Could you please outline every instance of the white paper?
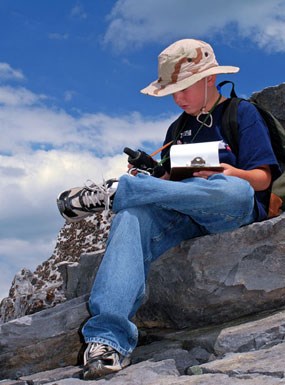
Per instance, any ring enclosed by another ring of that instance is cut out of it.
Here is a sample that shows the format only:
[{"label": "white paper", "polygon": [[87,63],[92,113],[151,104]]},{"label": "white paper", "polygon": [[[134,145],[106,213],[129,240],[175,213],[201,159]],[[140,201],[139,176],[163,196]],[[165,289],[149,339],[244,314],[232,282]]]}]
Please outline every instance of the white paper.
[{"label": "white paper", "polygon": [[222,141],[213,141],[215,142],[192,143],[191,144],[175,145],[172,146],[170,152],[171,167],[215,167],[219,166],[219,149],[222,145]]}]

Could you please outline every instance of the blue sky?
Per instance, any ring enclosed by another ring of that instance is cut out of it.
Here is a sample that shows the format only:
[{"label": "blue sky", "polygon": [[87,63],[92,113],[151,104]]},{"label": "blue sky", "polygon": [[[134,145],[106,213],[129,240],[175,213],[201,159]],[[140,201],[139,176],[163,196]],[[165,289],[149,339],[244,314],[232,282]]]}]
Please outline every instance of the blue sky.
[{"label": "blue sky", "polygon": [[0,0],[0,197],[1,201],[0,236],[0,298],[6,296],[14,275],[23,267],[33,269],[52,255],[58,232],[64,223],[57,211],[55,203],[57,194],[68,187],[82,185],[89,177],[99,182],[104,178],[119,176],[126,169],[126,156],[121,152],[125,146],[151,151],[160,146],[169,123],[180,113],[170,97],[154,98],[140,94],[139,90],[157,78],[157,56],[167,45],[180,38],[199,38],[207,41],[213,46],[220,64],[239,66],[242,70],[236,75],[221,76],[220,80],[227,78],[235,81],[238,94],[246,97],[255,92],[284,82],[285,36],[285,1],[273,0],[214,0],[145,0],[141,2],[134,0]]}]

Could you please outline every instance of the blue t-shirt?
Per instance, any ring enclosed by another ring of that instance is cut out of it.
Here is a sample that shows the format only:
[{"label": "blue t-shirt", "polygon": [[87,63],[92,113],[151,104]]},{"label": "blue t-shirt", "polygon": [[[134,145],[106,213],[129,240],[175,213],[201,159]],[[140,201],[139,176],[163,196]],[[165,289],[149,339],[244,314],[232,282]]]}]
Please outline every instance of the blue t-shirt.
[{"label": "blue t-shirt", "polygon": [[[219,150],[219,155],[220,163],[226,163],[240,169],[251,170],[264,165],[269,165],[272,173],[272,182],[281,175],[281,171],[271,145],[268,129],[263,119],[257,110],[251,103],[244,101],[240,102],[238,108],[239,148],[239,152],[237,156],[233,153],[227,143],[222,130],[222,118],[223,112],[227,104],[227,100],[218,105],[212,113],[213,123],[211,127],[204,125],[201,128],[201,123],[197,121],[196,117],[188,115],[184,121],[182,130],[176,139],[178,143],[184,144],[189,143],[206,142],[222,140],[225,144],[224,148]],[[270,196],[270,188],[263,191],[255,191],[256,209],[256,220],[259,221],[267,218],[267,214]],[[172,123],[167,132],[164,145],[174,139],[174,133],[177,121]],[[169,147],[161,152],[161,158],[169,158]],[[170,173],[170,160],[168,159],[163,163],[166,170]],[[202,121],[205,117],[206,116],[202,116]]]}]

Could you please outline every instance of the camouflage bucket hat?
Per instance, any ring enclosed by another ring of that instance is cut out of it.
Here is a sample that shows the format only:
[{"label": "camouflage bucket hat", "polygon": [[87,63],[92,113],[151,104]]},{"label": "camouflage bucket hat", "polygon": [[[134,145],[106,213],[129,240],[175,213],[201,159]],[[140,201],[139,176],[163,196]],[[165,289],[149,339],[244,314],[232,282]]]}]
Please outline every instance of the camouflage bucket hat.
[{"label": "camouflage bucket hat", "polygon": [[187,88],[194,84],[198,81],[208,76],[216,74],[235,73],[239,71],[239,67],[229,66],[220,66],[216,60],[214,52],[211,46],[203,41],[192,39],[183,39],[174,43],[161,52],[158,58],[158,74],[159,78],[141,91],[142,93],[158,97],[169,95]]}]

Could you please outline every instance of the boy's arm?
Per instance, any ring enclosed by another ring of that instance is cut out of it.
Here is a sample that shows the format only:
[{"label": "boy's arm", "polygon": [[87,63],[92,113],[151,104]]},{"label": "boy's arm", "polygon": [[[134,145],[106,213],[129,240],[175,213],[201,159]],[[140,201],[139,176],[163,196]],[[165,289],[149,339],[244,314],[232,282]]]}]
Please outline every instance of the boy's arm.
[{"label": "boy's arm", "polygon": [[271,171],[269,166],[268,165],[264,165],[252,170],[247,170],[239,169],[227,164],[223,164],[224,168],[225,168],[224,173],[226,175],[239,177],[248,181],[254,189],[256,191],[261,191],[266,189],[270,186],[271,182]]}]

